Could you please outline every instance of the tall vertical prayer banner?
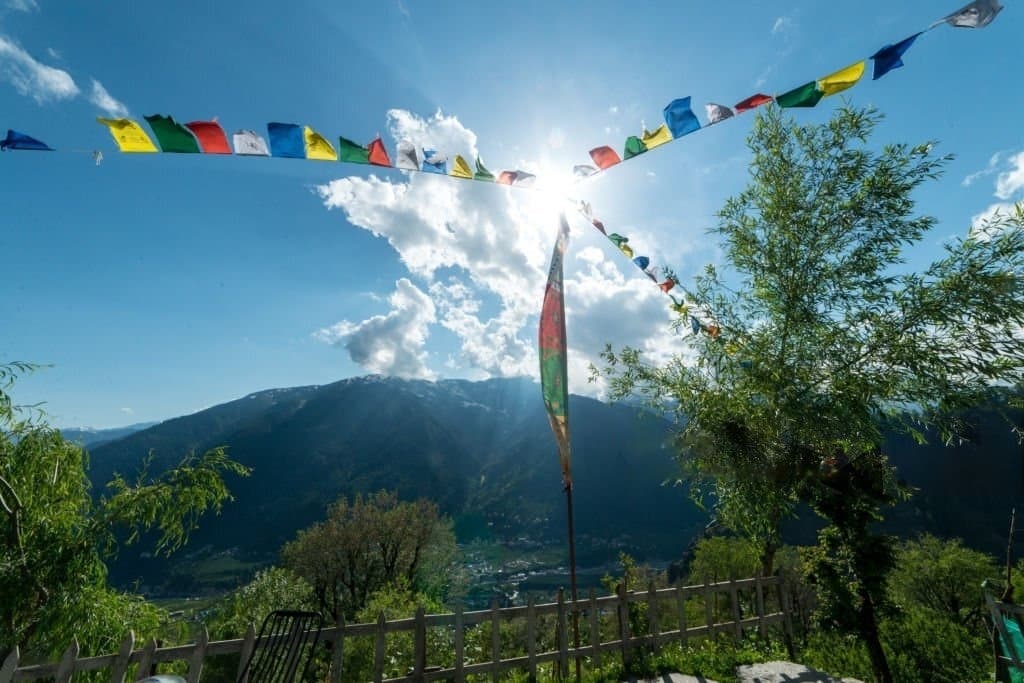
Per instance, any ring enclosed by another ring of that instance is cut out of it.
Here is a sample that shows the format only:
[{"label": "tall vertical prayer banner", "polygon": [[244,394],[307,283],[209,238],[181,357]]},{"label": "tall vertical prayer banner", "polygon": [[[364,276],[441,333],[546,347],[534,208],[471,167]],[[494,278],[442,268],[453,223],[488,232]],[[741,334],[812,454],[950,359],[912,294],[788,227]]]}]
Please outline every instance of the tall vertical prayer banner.
[{"label": "tall vertical prayer banner", "polygon": [[539,328],[540,375],[542,392],[550,423],[559,451],[564,487],[568,490],[572,489],[568,416],[568,400],[567,351],[563,288],[563,259],[569,236],[569,228],[564,213],[560,217],[560,226],[551,261],[548,280],[545,290]]}]

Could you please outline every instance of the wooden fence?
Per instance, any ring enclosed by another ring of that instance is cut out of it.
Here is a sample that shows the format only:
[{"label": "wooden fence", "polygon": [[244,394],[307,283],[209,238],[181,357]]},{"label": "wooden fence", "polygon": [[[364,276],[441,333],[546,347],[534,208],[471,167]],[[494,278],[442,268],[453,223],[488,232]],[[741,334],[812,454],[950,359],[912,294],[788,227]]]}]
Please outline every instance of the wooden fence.
[{"label": "wooden fence", "polygon": [[[334,625],[320,629],[320,641],[328,651],[331,683],[356,680],[344,667],[346,649],[357,639],[373,639],[371,680],[377,683],[421,683],[444,679],[464,683],[468,675],[488,674],[496,682],[501,672],[523,668],[536,681],[538,666],[549,663],[567,674],[571,660],[589,659],[590,665],[599,667],[608,657],[620,657],[627,665],[640,647],[656,651],[666,643],[727,633],[738,639],[751,629],[766,637],[769,626],[780,626],[787,640],[792,634],[789,598],[779,577],[757,578],[721,582],[628,592],[621,588],[616,595],[597,597],[592,589],[588,598],[568,602],[560,590],[557,602],[516,607],[429,615],[419,609],[414,617],[386,622],[383,613],[376,623]],[[123,683],[132,670],[136,679],[156,672],[158,663],[186,662],[188,683],[199,682],[206,658],[219,655],[239,654],[242,663],[257,645],[255,628],[250,624],[245,638],[211,642],[204,625],[195,643],[160,648],[153,639],[137,650],[133,633],[127,635],[116,654],[80,658],[77,640],[71,643],[59,662],[20,666],[17,647],[7,655],[0,669],[0,683],[50,679],[58,683],[68,683],[74,674],[109,669],[110,683]],[[412,632],[412,661],[404,677],[385,678],[389,634]],[[501,624],[525,619],[525,654],[502,659]],[[467,630],[490,624],[490,641],[486,657],[468,657],[465,651]],[[441,630],[446,634],[445,647],[428,654],[428,634]],[[687,612],[694,613],[693,599],[703,600],[702,619],[688,624]],[[580,647],[573,647],[573,609],[577,610]],[[631,623],[646,623],[646,633],[633,633]],[[613,630],[610,640],[603,640],[602,625]],[[538,640],[555,648],[538,650]],[[315,630],[305,635],[311,641]]]}]

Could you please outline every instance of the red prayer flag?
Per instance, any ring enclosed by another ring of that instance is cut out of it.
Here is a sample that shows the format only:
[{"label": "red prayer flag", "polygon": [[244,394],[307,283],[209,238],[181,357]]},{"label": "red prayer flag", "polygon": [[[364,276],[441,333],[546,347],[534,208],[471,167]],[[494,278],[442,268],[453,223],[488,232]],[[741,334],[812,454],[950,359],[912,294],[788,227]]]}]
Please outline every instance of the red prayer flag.
[{"label": "red prayer flag", "polygon": [[659,284],[659,288],[666,293],[673,289],[676,283],[673,279],[670,278],[664,282]]},{"label": "red prayer flag", "polygon": [[510,171],[502,171],[499,175],[497,181],[498,184],[502,184],[511,185],[518,175],[514,172]]},{"label": "red prayer flag", "polygon": [[204,154],[231,154],[232,151],[229,145],[225,134],[223,130],[216,121],[194,121],[184,125],[194,134]]},{"label": "red prayer flag", "polygon": [[368,159],[370,164],[388,167],[392,166],[386,150],[380,138],[377,138],[369,144],[368,148],[369,154]]},{"label": "red prayer flag", "polygon": [[597,166],[603,170],[621,162],[621,158],[615,150],[607,146],[602,146],[591,150],[589,154]]},{"label": "red prayer flag", "polygon": [[748,111],[762,105],[772,102],[773,98],[768,95],[758,93],[747,98],[736,104],[734,107],[737,113]]}]

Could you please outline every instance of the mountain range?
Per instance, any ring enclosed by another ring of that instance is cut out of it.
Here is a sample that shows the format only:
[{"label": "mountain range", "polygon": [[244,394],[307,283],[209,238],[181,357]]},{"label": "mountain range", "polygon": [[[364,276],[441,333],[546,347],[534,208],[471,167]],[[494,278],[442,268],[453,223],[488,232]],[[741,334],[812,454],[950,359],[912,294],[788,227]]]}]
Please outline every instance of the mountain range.
[{"label": "mountain range", "polygon": [[[233,458],[253,468],[251,477],[228,482],[235,499],[220,516],[204,518],[182,559],[167,562],[126,548],[112,570],[112,579],[123,584],[139,581],[160,584],[176,564],[198,556],[229,556],[236,570],[276,560],[279,547],[303,528],[323,518],[327,506],[341,496],[394,488],[402,498],[430,497],[453,519],[459,541],[525,542],[551,546],[565,544],[566,510],[557,456],[537,384],[527,379],[418,381],[367,376],[322,385],[260,391],[231,402],[149,426],[117,438],[90,442],[91,478],[97,490],[117,471],[131,478],[149,454],[153,473],[174,465],[187,453],[225,444]],[[664,419],[630,406],[571,396],[576,547],[581,565],[612,562],[621,549],[643,559],[676,559],[703,530],[708,517],[690,501],[684,488],[661,485],[679,474],[671,445],[671,425]],[[1010,509],[1024,499],[1024,453],[1008,424],[983,405],[963,417],[975,427],[971,442],[957,447],[921,446],[907,438],[891,435],[885,447],[901,476],[918,493],[888,513],[885,528],[906,537],[925,531],[946,537],[962,537],[969,545],[997,555],[1005,552]],[[790,541],[813,543],[817,521],[808,513],[786,527]]]}]

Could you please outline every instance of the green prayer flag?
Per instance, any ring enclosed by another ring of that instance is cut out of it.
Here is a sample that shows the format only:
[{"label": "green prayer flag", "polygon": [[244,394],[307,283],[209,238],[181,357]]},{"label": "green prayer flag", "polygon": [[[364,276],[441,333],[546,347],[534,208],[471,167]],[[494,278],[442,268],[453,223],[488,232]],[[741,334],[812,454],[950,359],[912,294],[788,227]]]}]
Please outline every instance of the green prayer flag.
[{"label": "green prayer flag", "polygon": [[339,145],[338,154],[340,162],[369,164],[369,149],[343,137],[339,137]]},{"label": "green prayer flag", "polygon": [[639,137],[635,136],[630,136],[625,143],[623,158],[625,160],[643,153],[647,151],[647,147]]},{"label": "green prayer flag", "polygon": [[200,153],[200,149],[197,141],[189,130],[176,122],[169,116],[153,115],[144,117],[149,124],[163,153]]},{"label": "green prayer flag", "polygon": [[476,180],[490,182],[494,182],[494,176],[482,163],[478,156],[475,163],[476,167],[476,171],[473,177]]},{"label": "green prayer flag", "polygon": [[796,107],[813,107],[820,101],[824,94],[817,86],[817,81],[812,81],[806,84],[781,95],[778,95],[775,99],[778,105],[783,108]]}]

